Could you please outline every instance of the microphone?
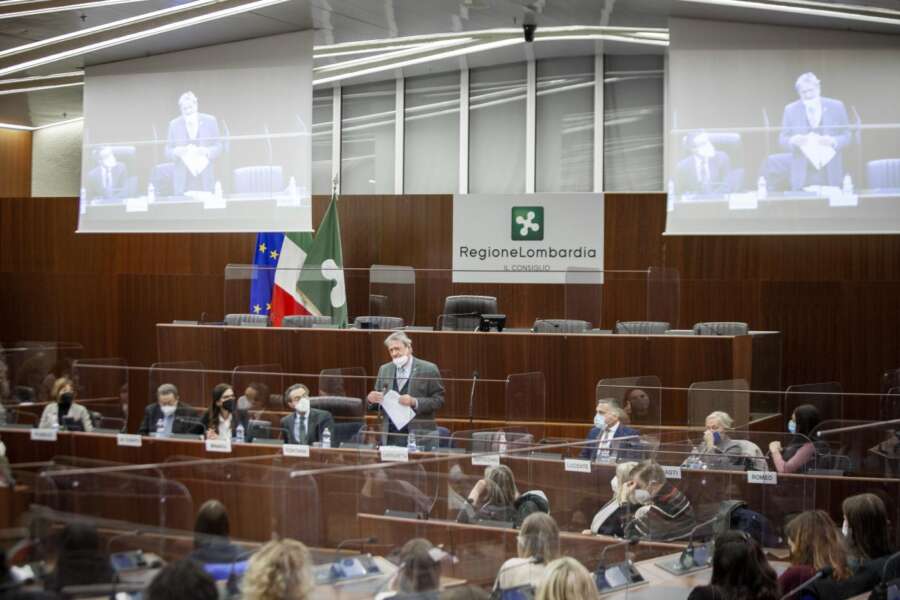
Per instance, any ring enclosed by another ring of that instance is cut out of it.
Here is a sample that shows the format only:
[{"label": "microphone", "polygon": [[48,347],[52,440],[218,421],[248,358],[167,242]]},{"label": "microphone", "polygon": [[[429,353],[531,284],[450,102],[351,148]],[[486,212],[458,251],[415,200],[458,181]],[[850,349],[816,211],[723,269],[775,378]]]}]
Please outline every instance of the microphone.
[{"label": "microphone", "polygon": [[468,408],[469,418],[469,422],[471,428],[473,426],[474,412],[474,404],[476,384],[479,377],[479,372],[476,370],[474,370],[472,376],[472,384],[470,392],[469,404]]},{"label": "microphone", "polygon": [[834,570],[832,566],[827,566],[818,571],[810,578],[781,597],[780,600],[786,600],[803,590],[816,581],[822,578],[826,578],[831,576]]},{"label": "microphone", "polygon": [[863,424],[818,431],[816,435],[821,438],[829,435],[873,429],[890,429],[893,427],[900,425],[900,419],[894,419],[892,420],[875,422]]},{"label": "microphone", "polygon": [[333,562],[338,562],[340,559],[340,551],[344,546],[358,544],[362,546],[366,544],[373,544],[377,542],[377,538],[373,536],[363,538],[353,538],[342,540],[337,546],[335,552],[335,557]]},{"label": "microphone", "polygon": [[621,542],[607,546],[603,548],[598,559],[598,570],[604,566],[604,559],[607,552],[608,551],[614,548],[618,548],[624,546],[626,547],[626,558],[627,556],[627,549],[640,543],[640,537],[631,537]]}]

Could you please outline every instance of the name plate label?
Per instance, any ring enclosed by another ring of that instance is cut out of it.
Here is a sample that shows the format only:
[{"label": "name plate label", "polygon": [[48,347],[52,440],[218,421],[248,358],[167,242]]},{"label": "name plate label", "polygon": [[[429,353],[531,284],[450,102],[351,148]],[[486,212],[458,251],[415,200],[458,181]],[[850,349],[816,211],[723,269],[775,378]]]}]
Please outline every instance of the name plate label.
[{"label": "name plate label", "polygon": [[58,438],[58,430],[48,428],[42,429],[30,429],[30,437],[31,441],[50,442],[56,442]]},{"label": "name plate label", "polygon": [[668,479],[682,479],[682,472],[680,467],[676,466],[662,466],[663,470],[665,474]]},{"label": "name plate label", "polygon": [[284,444],[282,447],[284,456],[306,458],[310,457],[310,445],[294,444]]},{"label": "name plate label", "polygon": [[142,447],[142,436],[134,434],[126,434],[118,433],[117,436],[117,446],[132,447]]},{"label": "name plate label", "polygon": [[403,447],[393,446],[381,446],[380,451],[381,461],[386,462],[408,462],[409,458],[408,448]]},{"label": "name plate label", "polygon": [[500,463],[500,454],[484,454],[482,455],[474,455],[471,460],[471,464],[477,466],[498,466]]},{"label": "name plate label", "polygon": [[747,481],[751,484],[758,484],[777,485],[777,473],[773,471],[764,472],[758,471],[747,471]]},{"label": "name plate label", "polygon": [[591,463],[589,460],[579,459],[570,459],[566,458],[564,462],[565,466],[565,471],[569,472],[586,473],[591,473]]},{"label": "name plate label", "polygon": [[206,452],[232,453],[231,441],[227,439],[207,439],[205,443]]}]

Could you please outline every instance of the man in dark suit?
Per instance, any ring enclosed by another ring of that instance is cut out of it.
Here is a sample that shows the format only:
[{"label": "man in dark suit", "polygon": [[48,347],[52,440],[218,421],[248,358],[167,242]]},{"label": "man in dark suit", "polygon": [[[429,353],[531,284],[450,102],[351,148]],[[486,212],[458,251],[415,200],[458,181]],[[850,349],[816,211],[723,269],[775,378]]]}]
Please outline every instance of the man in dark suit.
[{"label": "man in dark suit", "polygon": [[[197,97],[189,90],[179,97],[179,107],[182,115],[169,123],[165,154],[168,159],[174,163],[173,180],[173,193],[177,196],[183,195],[185,191],[198,190],[212,192],[216,182],[214,165],[215,161],[222,152],[222,145],[216,118],[210,114],[199,113]],[[196,169],[199,161],[203,168],[192,173],[190,164]]]},{"label": "man in dark suit", "polygon": [[385,414],[382,419],[382,445],[406,445],[407,433],[423,430],[432,431],[436,429],[435,416],[444,403],[444,390],[439,369],[435,364],[413,356],[411,339],[401,330],[391,334],[384,342],[391,357],[391,362],[381,365],[375,385],[375,390],[369,393],[367,398],[371,410],[379,408],[386,392],[393,390],[400,394],[399,404],[412,408],[416,416],[402,430],[398,430]]},{"label": "man in dark suit", "polygon": [[[157,392],[157,402],[151,404],[146,407],[142,422],[138,430],[138,434],[142,435],[159,434],[163,436],[167,436],[173,433],[203,433],[203,428],[199,421],[195,411],[190,407],[179,402],[178,388],[173,384],[166,383],[159,386]],[[196,420],[196,424],[191,423]]]},{"label": "man in dark suit", "polygon": [[[849,122],[845,106],[841,101],[821,96],[820,82],[814,73],[808,72],[799,76],[794,85],[800,99],[787,105],[784,110],[779,141],[784,150],[792,153],[790,169],[790,184],[792,190],[799,190],[808,185],[818,185],[841,186],[844,174],[842,159],[842,151],[850,142]],[[812,164],[801,149],[809,144],[827,146],[834,150],[835,154],[831,160],[819,168]]]},{"label": "man in dark suit", "polygon": [[126,188],[128,181],[128,175],[126,166],[118,161],[112,148],[107,146],[102,148],[97,155],[97,166],[88,172],[86,184],[87,199],[96,203],[110,204],[119,202],[127,196]]},{"label": "man in dark suit", "polygon": [[324,430],[329,429],[334,440],[334,421],[332,416],[328,411],[310,408],[309,390],[302,384],[294,384],[285,391],[285,402],[295,412],[282,418],[281,423],[284,441],[289,444],[298,444],[311,445],[316,442],[321,442]]},{"label": "man in dark suit", "polygon": [[638,436],[639,432],[626,426],[623,421],[627,420],[627,413],[612,399],[599,399],[596,409],[595,425],[590,431],[587,438],[587,443],[581,452],[581,458],[593,460],[601,460],[615,463],[616,458],[632,458],[626,455],[628,448],[640,446],[637,438],[631,440],[615,441],[619,438]]},{"label": "man in dark suit", "polygon": [[677,167],[677,189],[679,193],[693,193],[706,194],[727,193],[733,191],[728,180],[731,169],[730,159],[726,153],[715,149],[709,138],[708,134],[704,132],[698,132],[688,136],[686,143],[690,155],[680,161]]}]

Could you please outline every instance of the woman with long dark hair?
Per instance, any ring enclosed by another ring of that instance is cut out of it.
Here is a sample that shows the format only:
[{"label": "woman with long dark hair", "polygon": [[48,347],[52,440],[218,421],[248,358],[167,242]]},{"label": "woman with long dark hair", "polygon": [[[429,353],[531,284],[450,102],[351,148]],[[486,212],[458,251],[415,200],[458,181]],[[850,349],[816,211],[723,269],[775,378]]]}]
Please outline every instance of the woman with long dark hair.
[{"label": "woman with long dark hair", "polygon": [[775,470],[779,473],[787,473],[804,472],[811,466],[815,466],[816,447],[811,438],[811,434],[821,421],[821,417],[817,408],[809,403],[796,407],[788,424],[788,430],[792,435],[787,447],[783,448],[779,441],[770,442],[769,449]]},{"label": "woman with long dark hair", "polygon": [[242,428],[245,441],[250,441],[249,420],[247,412],[236,407],[236,398],[232,386],[226,383],[219,383],[213,389],[211,403],[208,409],[200,419],[207,439],[231,439],[235,437],[239,426]]},{"label": "woman with long dark hair", "polygon": [[687,600],[778,600],[779,596],[776,573],[768,563],[760,547],[750,535],[743,531],[729,530],[716,537],[711,580],[709,585],[695,587]]}]

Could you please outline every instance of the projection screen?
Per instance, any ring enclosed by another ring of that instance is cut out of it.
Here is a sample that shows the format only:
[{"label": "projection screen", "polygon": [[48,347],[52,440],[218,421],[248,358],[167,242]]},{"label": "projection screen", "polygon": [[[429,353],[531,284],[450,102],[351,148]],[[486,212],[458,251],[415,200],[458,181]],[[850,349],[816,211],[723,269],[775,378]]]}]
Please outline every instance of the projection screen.
[{"label": "projection screen", "polygon": [[670,20],[671,33],[666,174],[668,197],[667,234],[800,234],[895,233],[900,231],[900,82],[900,37],[840,31],[752,25],[681,19]]},{"label": "projection screen", "polygon": [[85,111],[79,232],[238,232],[311,230],[311,182],[312,32],[299,32],[154,56],[86,68],[84,100]]}]

